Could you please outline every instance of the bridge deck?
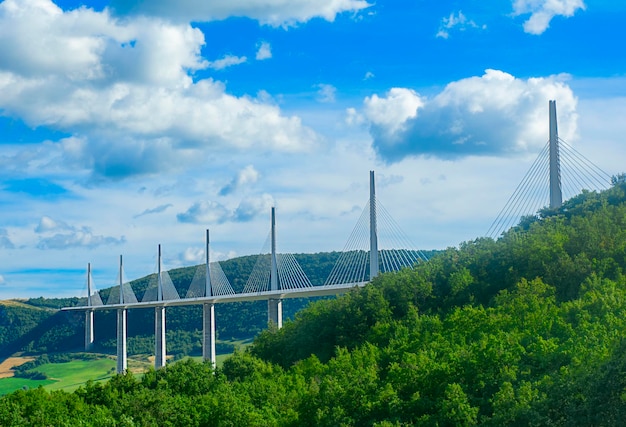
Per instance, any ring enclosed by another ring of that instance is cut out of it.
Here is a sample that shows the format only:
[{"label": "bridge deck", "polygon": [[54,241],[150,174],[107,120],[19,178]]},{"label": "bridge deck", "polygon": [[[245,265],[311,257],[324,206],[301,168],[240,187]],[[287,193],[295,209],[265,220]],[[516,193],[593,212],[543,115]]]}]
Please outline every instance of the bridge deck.
[{"label": "bridge deck", "polygon": [[246,293],[194,298],[185,298],[170,300],[105,305],[89,306],[63,307],[61,311],[107,310],[116,309],[128,309],[192,305],[209,303],[216,304],[223,303],[277,299],[303,298],[321,296],[335,295],[345,293],[354,288],[364,286],[367,282],[359,282],[346,284],[327,286],[319,286],[297,289],[270,291],[266,291],[254,293]]}]

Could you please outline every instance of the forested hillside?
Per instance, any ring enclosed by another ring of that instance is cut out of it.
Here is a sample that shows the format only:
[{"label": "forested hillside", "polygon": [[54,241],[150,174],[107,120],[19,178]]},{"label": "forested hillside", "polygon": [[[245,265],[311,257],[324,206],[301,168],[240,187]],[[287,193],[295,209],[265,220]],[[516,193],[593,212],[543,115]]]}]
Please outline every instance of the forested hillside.
[{"label": "forested hillside", "polygon": [[415,425],[434,426],[506,425],[621,426],[626,418],[626,185],[622,176],[611,189],[601,193],[584,193],[555,210],[543,210],[535,217],[527,217],[497,240],[478,239],[447,250],[424,263],[395,274],[383,274],[366,287],[336,299],[317,301],[299,313],[280,330],[262,331],[248,351],[234,354],[214,375],[209,365],[185,360],[137,379],[128,373],[103,384],[90,384],[74,393],[48,393],[42,390],[19,391],[0,399],[0,425],[76,425],[87,420],[90,425],[168,425],[383,426]]}]

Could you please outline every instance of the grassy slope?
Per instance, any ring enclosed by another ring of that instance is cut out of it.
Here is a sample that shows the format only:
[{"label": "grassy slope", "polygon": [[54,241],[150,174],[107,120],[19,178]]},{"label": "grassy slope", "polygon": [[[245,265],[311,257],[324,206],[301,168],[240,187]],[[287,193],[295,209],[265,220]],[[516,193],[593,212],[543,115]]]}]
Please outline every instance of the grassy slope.
[{"label": "grassy slope", "polygon": [[52,380],[33,380],[21,378],[12,377],[10,378],[6,378],[0,379],[0,396],[21,389],[25,387],[32,388],[36,388],[40,386],[46,386],[55,382]]},{"label": "grassy slope", "polygon": [[114,359],[108,358],[93,360],[79,360],[63,363],[54,363],[41,365],[36,370],[46,374],[51,379],[56,381],[45,388],[51,390],[55,390],[62,389],[66,391],[71,391],[77,388],[88,380],[94,381],[107,379],[114,375],[116,363]]},{"label": "grassy slope", "polygon": [[0,379],[0,395],[6,394],[24,387],[33,388],[41,386],[49,390],[57,390],[72,391],[82,385],[89,380],[97,381],[110,378],[115,372],[115,360],[110,358],[104,358],[95,360],[79,360],[63,363],[51,363],[42,365],[33,370],[44,373],[48,376],[48,380],[33,380],[15,377]]}]

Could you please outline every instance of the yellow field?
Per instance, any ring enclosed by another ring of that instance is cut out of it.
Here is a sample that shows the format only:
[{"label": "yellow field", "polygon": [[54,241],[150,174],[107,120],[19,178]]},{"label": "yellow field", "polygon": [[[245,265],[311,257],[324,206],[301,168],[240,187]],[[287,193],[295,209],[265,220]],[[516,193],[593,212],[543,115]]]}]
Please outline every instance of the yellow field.
[{"label": "yellow field", "polygon": [[21,365],[27,362],[34,360],[34,357],[9,357],[0,363],[0,378],[9,378],[14,376],[13,368]]}]

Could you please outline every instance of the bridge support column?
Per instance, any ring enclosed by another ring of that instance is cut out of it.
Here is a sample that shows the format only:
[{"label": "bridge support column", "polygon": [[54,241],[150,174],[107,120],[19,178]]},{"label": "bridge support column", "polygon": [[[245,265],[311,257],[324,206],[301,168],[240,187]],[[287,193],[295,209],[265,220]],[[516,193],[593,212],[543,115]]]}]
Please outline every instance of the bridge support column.
[{"label": "bridge support column", "polygon": [[[85,351],[90,351],[93,349],[94,339],[94,309],[88,309],[85,313]],[[92,306],[92,294],[91,271],[91,265],[92,264],[88,263],[87,272],[87,306],[90,307]]]},{"label": "bridge support column", "polygon": [[268,299],[268,323],[272,325],[272,323],[276,325],[278,329],[282,328],[282,299]]},{"label": "bridge support column", "polygon": [[161,307],[155,307],[155,368],[157,369],[165,366],[166,362],[166,358],[165,319],[165,306]]},{"label": "bridge support column", "polygon": [[[271,209],[271,255],[270,288],[271,291],[275,291],[279,289],[278,268],[277,263],[276,240],[276,232],[275,209],[273,206]],[[282,299],[268,299],[268,324],[274,323],[279,329],[282,328]]]},{"label": "bridge support column", "polygon": [[377,204],[375,190],[375,180],[374,171],[370,171],[370,280],[374,279],[379,273],[378,241],[377,234],[377,213],[376,206]]},{"label": "bridge support column", "polygon": [[203,360],[210,360],[213,367],[215,370],[216,364],[215,329],[215,320],[214,303],[203,304]]},{"label": "bridge support column", "polygon": [[118,309],[117,312],[117,373],[120,374],[125,372],[127,368],[127,309]]},{"label": "bridge support column", "polygon": [[556,101],[549,101],[549,159],[550,171],[549,175],[550,191],[550,208],[554,209],[561,208],[562,204],[561,176],[560,171],[560,160],[558,136],[557,116],[556,109]]},{"label": "bridge support column", "polygon": [[85,351],[88,352],[93,349],[94,341],[94,310],[88,309],[85,313]]}]

